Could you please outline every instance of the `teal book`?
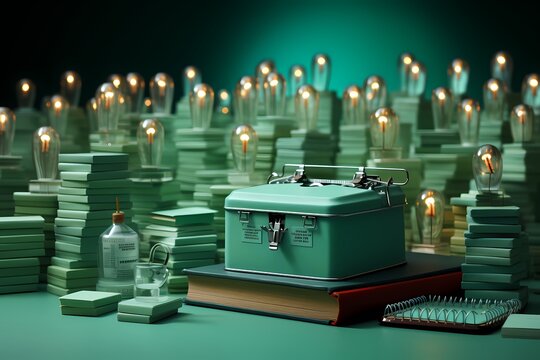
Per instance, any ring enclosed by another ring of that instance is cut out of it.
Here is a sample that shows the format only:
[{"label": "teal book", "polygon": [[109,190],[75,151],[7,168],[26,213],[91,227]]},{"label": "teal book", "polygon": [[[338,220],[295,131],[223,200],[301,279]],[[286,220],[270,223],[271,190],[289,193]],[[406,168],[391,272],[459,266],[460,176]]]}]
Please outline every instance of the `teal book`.
[{"label": "teal book", "polygon": [[82,244],[77,244],[65,242],[60,240],[56,240],[55,247],[56,251],[68,252],[72,253],[81,254],[92,254],[97,253],[97,240],[93,241],[85,241],[80,243]]},{"label": "teal book", "polygon": [[501,332],[502,337],[515,338],[540,339],[540,315],[536,314],[511,314],[506,320],[502,327]]},{"label": "teal book", "polygon": [[[95,220],[99,220],[108,219],[112,222],[112,213],[110,209],[104,210],[96,210],[92,211],[88,210],[73,210],[59,209],[58,212],[58,218],[81,219],[91,221]],[[132,211],[122,209],[126,217],[132,217]]]},{"label": "teal book", "polygon": [[45,246],[44,240],[43,242],[38,242],[16,243],[1,243],[0,241],[0,252],[5,251],[23,250],[34,249],[43,249]]},{"label": "teal book", "polygon": [[187,257],[189,253],[206,252],[214,252],[218,249],[215,243],[213,244],[202,244],[186,245],[170,247],[169,250],[171,255],[180,254],[186,254]]},{"label": "teal book", "polygon": [[[117,307],[117,303],[110,304],[98,307],[92,308],[73,307],[62,305],[60,306],[62,315],[88,316],[100,316],[104,314],[116,311]],[[66,296],[68,295],[63,295]]]},{"label": "teal book", "polygon": [[45,249],[41,248],[43,249],[32,249],[22,250],[4,251],[0,252],[0,259],[21,258],[30,257],[45,256]]},{"label": "teal book", "polygon": [[58,171],[81,172],[98,172],[120,170],[128,170],[128,162],[121,162],[119,163],[93,163],[95,164],[87,163],[58,163]]},{"label": "teal book", "polygon": [[[66,202],[59,202],[59,209],[66,210],[86,211],[90,211],[109,210],[109,216],[112,216],[112,211],[116,209],[116,205],[114,202],[110,203],[97,203],[89,204]],[[131,209],[133,203],[129,202],[120,202],[120,209],[124,210],[125,209]]]},{"label": "teal book", "polygon": [[28,206],[20,206],[16,203],[15,209],[15,213],[18,214],[39,215],[43,215],[56,216],[57,212],[57,208],[56,207]]},{"label": "teal book", "polygon": [[116,304],[121,301],[121,294],[117,293],[97,291],[88,291],[80,291],[63,296],[59,298],[60,302],[62,306],[66,306],[74,308],[97,308],[108,305],[112,304]]},{"label": "teal book", "polygon": [[88,181],[84,181],[76,180],[78,181],[62,180],[62,187],[69,188],[79,188],[98,189],[119,188],[117,189],[126,188],[126,179],[115,179],[111,180],[102,180]]},{"label": "teal book", "polygon": [[86,195],[88,196],[80,195],[68,195],[58,194],[58,202],[67,202],[88,204],[89,203],[93,204],[96,203],[115,203],[117,197],[119,202],[127,202],[130,200],[130,196],[127,194],[118,195],[114,194],[108,195]]},{"label": "teal book", "polygon": [[520,273],[526,271],[527,267],[526,262],[519,262],[510,266],[494,265],[472,264],[468,264],[466,263],[462,264],[462,273],[488,273],[509,274],[513,274]]},{"label": "teal book", "polygon": [[75,195],[82,196],[105,195],[123,195],[131,193],[129,187],[125,187],[121,188],[120,187],[106,188],[87,188],[65,187],[60,187],[58,193],[64,195]]},{"label": "teal book", "polygon": [[123,179],[127,179],[129,175],[129,171],[122,170],[120,171],[112,171],[92,173],[90,172],[61,172],[59,177],[63,180],[70,181],[85,181],[104,180]]},{"label": "teal book", "polygon": [[30,267],[39,266],[40,264],[38,259],[34,257],[29,257],[31,258],[26,258],[6,259],[0,260],[0,269],[14,268],[25,267]]},{"label": "teal book", "polygon": [[68,269],[79,269],[84,268],[95,267],[96,265],[96,260],[83,260],[64,258],[56,256],[51,257],[51,264],[57,266],[62,267]]},{"label": "teal book", "polygon": [[103,152],[99,153],[98,152],[94,153],[74,153],[68,154],[64,153],[59,155],[59,163],[72,163],[95,164],[125,163],[127,163],[129,159],[128,154],[118,153],[109,153]]},{"label": "teal book", "polygon": [[42,230],[37,232],[39,233],[33,234],[11,235],[0,236],[0,244],[25,243],[31,243],[42,242],[45,240],[45,236]]},{"label": "teal book", "polygon": [[210,235],[187,236],[175,238],[173,237],[159,237],[153,238],[155,237],[150,237],[150,241],[155,240],[159,242],[172,247],[177,246],[204,244],[213,243],[214,245],[217,241],[217,235],[213,234],[209,234]]},{"label": "teal book", "polygon": [[194,260],[180,260],[182,261],[169,260],[167,263],[167,268],[174,270],[182,270],[188,268],[198,267],[210,265],[215,264],[215,259],[196,259]]},{"label": "teal book", "polygon": [[0,277],[22,276],[29,275],[38,275],[40,271],[40,267],[38,266],[29,266],[27,267],[18,267],[4,268],[0,268]]},{"label": "teal book", "polygon": [[20,284],[14,285],[0,286],[0,294],[16,293],[27,292],[37,291],[39,285],[36,283],[33,283],[29,284]]},{"label": "teal book", "polygon": [[158,299],[142,299],[137,298],[121,301],[118,305],[118,311],[124,313],[144,315],[152,316],[161,314],[168,313],[181,307],[182,303],[182,299],[175,297],[171,297],[165,296]]},{"label": "teal book", "polygon": [[117,317],[118,321],[125,322],[141,323],[148,324],[153,323],[172,316],[178,313],[178,308],[170,311],[155,315],[146,315],[118,312]]},{"label": "teal book", "polygon": [[467,209],[467,215],[476,218],[482,218],[486,217],[490,218],[497,217],[508,217],[519,218],[520,214],[520,208],[516,206],[497,206],[493,207],[485,206],[479,207],[472,207]]},{"label": "teal book", "polygon": [[79,288],[91,286],[95,286],[97,279],[96,277],[86,278],[69,279],[65,279],[51,275],[47,275],[47,282],[53,285],[64,288]]},{"label": "teal book", "polygon": [[519,234],[521,231],[521,225],[510,225],[488,224],[483,224],[473,223],[468,225],[468,230],[470,233],[481,234]]},{"label": "teal book", "polygon": [[39,216],[11,216],[7,217],[0,217],[0,230],[17,229],[42,228],[44,223],[43,217]]},{"label": "teal book", "polygon": [[516,237],[514,238],[479,238],[473,239],[469,238],[465,238],[465,246],[470,247],[481,247],[502,248],[510,249],[513,248],[517,248],[521,246],[523,242],[522,237]]},{"label": "teal book", "polygon": [[380,314],[386,304],[428,293],[447,295],[461,292],[461,275],[460,268],[463,258],[459,257],[416,253],[406,253],[407,263],[402,265],[362,275],[351,279],[336,281],[313,280],[282,276],[266,275],[224,270],[224,264],[218,264],[185,270],[189,284],[186,304],[217,308],[335,325],[342,325],[373,314]]},{"label": "teal book", "polygon": [[18,276],[0,277],[0,286],[20,285],[23,284],[38,283],[39,281],[39,275],[24,275],[22,276]]},{"label": "teal book", "polygon": [[[97,277],[98,273],[97,268],[92,268],[70,269],[52,265],[47,268],[47,273],[54,276],[65,279],[73,279],[82,278]],[[75,306],[75,305],[64,304],[64,305]]]},{"label": "teal book", "polygon": [[184,208],[152,212],[152,222],[157,225],[172,226],[170,227],[200,224],[211,224],[213,220],[214,216],[217,211],[206,208],[198,207],[193,207],[189,208]]}]

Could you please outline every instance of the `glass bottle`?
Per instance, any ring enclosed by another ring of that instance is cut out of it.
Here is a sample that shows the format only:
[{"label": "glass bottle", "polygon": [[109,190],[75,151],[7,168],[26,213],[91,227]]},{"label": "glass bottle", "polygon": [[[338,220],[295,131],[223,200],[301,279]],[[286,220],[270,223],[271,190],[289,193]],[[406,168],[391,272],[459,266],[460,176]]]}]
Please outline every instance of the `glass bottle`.
[{"label": "glass bottle", "polygon": [[129,298],[133,297],[134,280],[134,273],[136,264],[139,258],[139,237],[137,233],[124,223],[125,218],[124,213],[118,210],[118,201],[117,204],[117,210],[112,215],[112,225],[99,236],[98,243],[98,280],[96,288],[99,291],[108,291],[121,293],[123,298]]}]

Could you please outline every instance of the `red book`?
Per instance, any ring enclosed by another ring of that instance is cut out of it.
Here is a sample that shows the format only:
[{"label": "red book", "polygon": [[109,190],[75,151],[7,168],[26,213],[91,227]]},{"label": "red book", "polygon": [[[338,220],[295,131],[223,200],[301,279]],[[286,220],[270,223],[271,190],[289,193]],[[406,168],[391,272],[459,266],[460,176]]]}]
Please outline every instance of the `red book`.
[{"label": "red book", "polygon": [[459,257],[414,253],[408,253],[406,264],[340,281],[325,281],[256,274],[225,270],[222,264],[186,269],[189,285],[186,304],[224,309],[336,325],[351,323],[377,312],[381,315],[387,304],[422,295],[452,295],[461,291],[461,272],[460,268],[463,258]]}]

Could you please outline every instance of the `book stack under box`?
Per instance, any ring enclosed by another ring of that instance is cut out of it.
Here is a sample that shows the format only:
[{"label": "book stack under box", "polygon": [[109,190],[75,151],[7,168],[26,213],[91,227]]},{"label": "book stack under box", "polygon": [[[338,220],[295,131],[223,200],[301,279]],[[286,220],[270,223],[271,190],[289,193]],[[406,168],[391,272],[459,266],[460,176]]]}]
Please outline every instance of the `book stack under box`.
[{"label": "book stack under box", "polygon": [[111,225],[111,215],[116,209],[116,198],[120,209],[125,213],[127,224],[131,227],[132,206],[129,195],[130,191],[128,176],[128,155],[112,153],[76,153],[74,154],[60,154],[59,159],[62,168],[61,175],[62,185],[59,190],[58,201],[59,201],[58,216],[55,220],[55,255],[51,261],[53,269],[49,269],[47,291],[61,296],[80,290],[94,290],[97,278],[97,253],[98,237]]},{"label": "book stack under box", "polygon": [[[176,148],[178,152],[177,177],[180,183],[184,198],[182,200],[187,201],[192,200],[196,184],[201,184],[202,178],[205,174],[197,174],[198,171],[206,171],[225,170],[227,167],[227,150],[224,145],[224,129],[178,129],[176,133],[177,137]],[[213,178],[212,173],[208,177]],[[202,182],[203,183],[214,183],[212,182]]]},{"label": "book stack under box", "polygon": [[92,153],[99,153],[106,152],[104,153],[127,154],[128,156],[128,169],[131,171],[136,170],[141,168],[141,164],[138,150],[138,146],[136,142],[129,142],[124,144],[114,144],[94,143],[90,144],[90,149]]},{"label": "book stack under box", "polygon": [[27,186],[27,176],[21,166],[22,156],[1,155],[0,158],[0,216],[12,216],[14,213],[15,202],[14,204],[13,193],[16,192],[25,191]]},{"label": "book stack under box", "polygon": [[[207,208],[193,208],[174,209],[152,212],[151,223],[141,232],[149,238],[151,247],[156,243],[161,243],[169,248],[170,255],[167,264],[170,274],[168,281],[168,292],[185,292],[187,288],[187,277],[183,273],[183,269],[211,264],[215,263],[216,253],[216,243],[217,237],[212,224],[215,211]],[[159,259],[164,259],[165,254],[157,250],[155,256]]]},{"label": "book stack under box", "polygon": [[[363,166],[366,162],[370,145],[371,147],[370,129],[368,125],[343,125],[340,127],[339,146],[339,152],[336,156],[336,165],[343,166]],[[348,179],[352,178],[351,169],[338,169],[336,175],[337,179]]]},{"label": "book stack under box", "polygon": [[513,203],[520,207],[524,228],[529,236],[529,242],[531,258],[530,271],[534,277],[540,278],[540,190],[539,186],[540,182],[540,166],[538,166],[538,160],[540,157],[540,145],[533,143],[516,143],[512,144],[503,144],[504,171],[502,175],[502,180],[505,191],[512,197]]},{"label": "book stack under box", "polygon": [[0,294],[8,293],[34,291],[38,290],[40,264],[39,257],[44,256],[45,252],[44,247],[44,236],[43,232],[44,220],[41,216],[23,216],[13,217],[0,217]]},{"label": "book stack under box", "polygon": [[120,293],[105,292],[97,291],[86,291],[84,290],[62,296],[59,298],[61,306],[61,314],[66,315],[93,316],[98,316],[118,310],[117,309],[118,303],[122,298]]},{"label": "book stack under box", "polygon": [[526,245],[526,235],[521,232],[520,213],[519,207],[513,206],[483,206],[467,208],[467,215],[468,231],[464,234],[466,247],[465,262],[462,266],[463,277],[462,282],[462,287],[465,291],[465,297],[472,298],[506,300],[517,298],[525,305],[528,297],[527,287],[520,286],[520,280],[527,278]]},{"label": "book stack under box", "polygon": [[[332,139],[329,134],[318,132],[307,132],[304,130],[293,130],[290,138],[279,138],[276,143],[277,152],[274,167],[274,171],[281,175],[283,165],[288,164],[305,164],[328,165],[333,165],[334,161],[335,153],[337,149],[335,140]],[[335,170],[325,170],[315,171],[319,177],[324,178],[334,178]]]},{"label": "book stack under box", "polygon": [[[133,220],[137,225],[140,231],[150,224],[151,213],[154,211],[172,209],[177,207],[177,202],[181,196],[179,192],[180,188],[179,182],[175,180],[162,182],[142,182],[133,180],[131,187],[131,198],[133,205]],[[141,257],[147,257],[150,250],[150,243],[148,238],[142,235],[139,249]]]},{"label": "book stack under box", "polygon": [[15,216],[19,216],[40,215],[44,220],[44,246],[45,252],[44,256],[40,257],[41,268],[40,275],[40,283],[47,283],[47,268],[51,263],[51,258],[54,254],[55,244],[54,223],[57,215],[58,203],[57,198],[58,194],[54,193],[15,192],[13,196],[15,203]]},{"label": "book stack under box", "polygon": [[158,297],[160,298],[143,299],[137,298],[121,301],[118,305],[118,313],[117,317],[118,321],[140,323],[152,323],[177,314],[182,304],[182,300],[180,298],[170,297]]}]

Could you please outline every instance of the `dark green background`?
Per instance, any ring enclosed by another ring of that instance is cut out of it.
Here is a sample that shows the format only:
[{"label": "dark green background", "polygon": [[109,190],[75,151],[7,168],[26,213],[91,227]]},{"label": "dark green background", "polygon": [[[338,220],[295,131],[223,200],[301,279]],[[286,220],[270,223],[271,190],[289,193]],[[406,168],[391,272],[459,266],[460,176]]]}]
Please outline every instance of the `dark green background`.
[{"label": "dark green background", "polygon": [[[169,1],[72,2],[66,7],[45,2],[34,5],[18,2],[13,13],[3,12],[3,17],[11,17],[18,25],[4,25],[2,32],[2,67],[0,71],[0,106],[15,106],[15,83],[22,77],[32,78],[38,88],[38,98],[58,92],[59,76],[64,71],[72,68],[81,74],[83,81],[82,102],[91,97],[97,87],[111,73],[139,72],[148,80],[155,72],[166,71],[180,84],[182,68],[193,64],[201,69],[204,81],[215,87],[231,89],[241,76],[253,73],[257,63],[264,58],[274,59],[280,72],[287,73],[290,65],[298,63],[308,67],[313,53],[324,52],[331,56],[333,68],[330,87],[341,93],[344,87],[353,83],[362,83],[370,74],[380,74],[386,79],[390,89],[396,89],[398,85],[396,65],[398,55],[405,50],[411,51],[426,65],[428,72],[428,89],[446,84],[446,69],[452,58],[461,57],[471,63],[470,95],[481,98],[481,86],[489,77],[489,61],[497,50],[510,51],[515,63],[513,89],[518,90],[524,74],[540,71],[540,60],[535,51],[539,21],[534,16],[537,12],[521,2],[494,2],[486,4],[460,1],[447,2],[407,1],[223,1],[216,5],[206,1],[191,2]],[[175,98],[181,97],[181,86],[177,86]]]}]

